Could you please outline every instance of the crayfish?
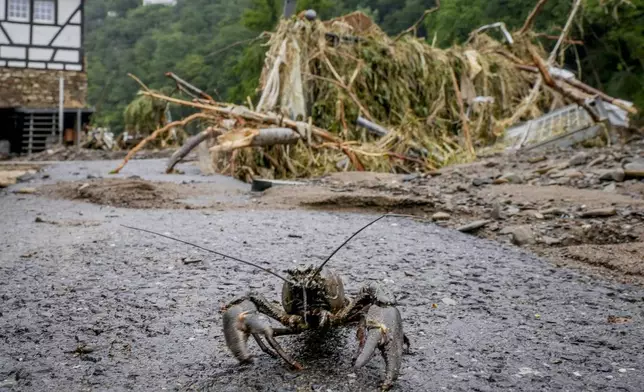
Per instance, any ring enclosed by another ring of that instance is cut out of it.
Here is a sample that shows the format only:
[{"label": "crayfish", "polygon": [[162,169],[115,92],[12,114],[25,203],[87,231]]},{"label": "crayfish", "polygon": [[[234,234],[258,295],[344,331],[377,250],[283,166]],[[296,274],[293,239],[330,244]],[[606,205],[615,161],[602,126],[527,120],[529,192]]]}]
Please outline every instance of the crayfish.
[{"label": "crayfish", "polygon": [[[385,378],[381,386],[384,391],[390,389],[399,376],[403,354],[409,350],[410,342],[403,332],[402,319],[394,296],[387,287],[380,283],[371,282],[361,287],[356,297],[351,300],[346,296],[342,279],[338,273],[325,267],[328,262],[342,247],[363,230],[385,217],[402,215],[385,214],[361,228],[332,253],[320,266],[308,266],[287,270],[287,278],[253,263],[216,252],[188,242],[143,229],[129,228],[150,233],[181,242],[254,267],[273,275],[284,281],[282,288],[281,308],[258,293],[252,291],[227,303],[223,308],[223,332],[227,346],[239,363],[248,363],[254,360],[248,349],[248,340],[251,335],[261,350],[274,358],[280,357],[293,368],[301,370],[302,366],[285,352],[275,338],[280,336],[301,334],[306,331],[344,327],[352,324],[357,325],[358,351],[351,362],[355,368],[362,368],[379,348],[386,365]],[[281,323],[280,327],[271,327],[271,319]],[[266,339],[270,348],[261,339]]]}]

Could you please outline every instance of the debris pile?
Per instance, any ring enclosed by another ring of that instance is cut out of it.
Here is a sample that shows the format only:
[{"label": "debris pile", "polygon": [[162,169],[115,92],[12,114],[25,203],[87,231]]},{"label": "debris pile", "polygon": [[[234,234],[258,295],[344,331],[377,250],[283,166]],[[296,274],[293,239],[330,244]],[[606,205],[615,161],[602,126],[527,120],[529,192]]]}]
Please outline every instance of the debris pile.
[{"label": "debris pile", "polygon": [[[482,27],[471,34],[466,44],[441,50],[414,36],[415,26],[395,37],[388,36],[367,16],[358,12],[327,22],[303,17],[282,20],[275,32],[271,34],[259,88],[262,93],[256,106],[248,99],[248,106],[219,103],[201,93],[191,101],[174,98],[144,88],[141,95],[170,104],[189,106],[201,111],[185,119],[168,124],[154,132],[133,149],[132,153],[174,128],[200,120],[206,130],[184,144],[186,152],[208,139],[214,170],[248,181],[259,176],[271,178],[300,178],[347,170],[405,173],[433,170],[449,164],[474,158],[477,149],[502,141],[506,128],[573,103],[586,111],[594,124],[604,121],[586,101],[598,98],[630,112],[637,112],[627,103],[607,96],[575,79],[573,75],[554,67],[554,61],[576,12],[575,8],[553,52],[548,56],[528,26],[511,35],[502,23]],[[498,28],[504,41],[496,40],[486,31]],[[168,166],[168,173],[181,158],[181,151]],[[127,159],[113,172],[117,172],[127,163]]]},{"label": "debris pile", "polygon": [[114,139],[114,134],[110,131],[105,128],[97,127],[99,128],[94,128],[88,131],[87,137],[85,142],[82,146],[82,148],[91,149],[111,151],[119,148]]}]

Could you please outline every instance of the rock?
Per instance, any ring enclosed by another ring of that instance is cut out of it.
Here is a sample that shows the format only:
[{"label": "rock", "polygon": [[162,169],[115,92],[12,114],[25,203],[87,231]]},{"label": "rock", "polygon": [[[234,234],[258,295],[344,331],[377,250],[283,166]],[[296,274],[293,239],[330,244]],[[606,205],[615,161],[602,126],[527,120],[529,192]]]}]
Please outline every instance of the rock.
[{"label": "rock", "polygon": [[608,207],[610,208],[596,209],[587,211],[580,214],[581,219],[582,218],[590,218],[605,217],[609,217],[613,216],[617,214],[616,209],[612,207]]},{"label": "rock", "polygon": [[618,168],[614,169],[604,170],[599,172],[600,178],[600,180],[605,181],[612,181],[623,182],[625,178],[625,174],[624,170],[620,168]]},{"label": "rock", "polygon": [[581,172],[577,170],[567,170],[565,173],[568,178],[584,178],[584,174]]},{"label": "rock", "polygon": [[472,184],[477,187],[480,186],[488,184],[492,184],[492,180],[488,178],[476,178],[472,180]]},{"label": "rock", "polygon": [[519,184],[523,183],[523,179],[520,175],[513,173],[506,173],[500,178],[506,180],[511,183],[518,184]]},{"label": "rock", "polygon": [[613,182],[611,183],[605,187],[603,189],[604,192],[615,192],[616,190],[616,184]]},{"label": "rock", "polygon": [[532,164],[538,163],[543,161],[547,160],[547,157],[545,156],[535,156],[537,157],[532,157],[528,159],[528,162]]},{"label": "rock", "polygon": [[404,176],[402,179],[403,182],[407,182],[412,181],[421,177],[420,173],[416,172],[417,173],[414,173]]},{"label": "rock", "polygon": [[558,168],[558,166],[557,165],[554,165],[550,166],[546,166],[542,168],[538,168],[535,172],[537,174],[543,175],[546,174],[551,171]]},{"label": "rock", "polygon": [[449,220],[451,217],[451,215],[447,213],[443,212],[436,212],[432,217],[432,219],[436,221],[443,220]]},{"label": "rock", "polygon": [[545,219],[545,217],[542,213],[538,212],[536,212],[533,214],[535,218],[541,220]]},{"label": "rock", "polygon": [[552,215],[562,215],[566,214],[566,211],[563,210],[558,208],[551,208],[539,211],[539,212],[545,216]]},{"label": "rock", "polygon": [[585,167],[590,168],[605,161],[607,159],[606,155],[600,155],[600,156],[591,161],[591,162]]},{"label": "rock", "polygon": [[478,220],[457,228],[458,231],[466,233],[472,232],[477,230],[487,225],[492,222],[489,220]]},{"label": "rock", "polygon": [[577,166],[582,165],[587,162],[589,158],[588,154],[584,152],[580,152],[574,156],[569,160],[569,165],[572,166]]},{"label": "rock", "polygon": [[30,173],[30,171],[20,170],[10,170],[6,171],[0,171],[0,188],[8,187],[17,183],[19,179],[26,175]]},{"label": "rock", "polygon": [[453,306],[457,304],[458,303],[454,300],[446,297],[441,300],[445,305]]},{"label": "rock", "polygon": [[560,239],[547,236],[543,236],[540,241],[540,242],[545,244],[549,246],[561,244],[562,240]]},{"label": "rock", "polygon": [[526,226],[514,226],[503,229],[500,233],[503,234],[510,234],[512,237],[512,241],[515,245],[520,246],[532,244],[536,243],[532,230],[530,226],[524,225]]},{"label": "rock", "polygon": [[555,179],[564,177],[567,175],[565,171],[559,171],[555,172],[551,172],[549,175],[549,177]]},{"label": "rock", "polygon": [[507,214],[511,216],[513,216],[518,214],[522,211],[518,208],[516,207],[509,207],[507,210]]},{"label": "rock", "polygon": [[644,178],[644,161],[636,161],[626,164],[624,167],[625,176],[629,177],[630,178]]},{"label": "rock", "polygon": [[497,220],[501,219],[501,206],[499,202],[495,202],[491,212],[490,214],[491,218]]},{"label": "rock", "polygon": [[14,193],[19,194],[33,194],[37,192],[37,190],[36,188],[32,188],[27,187],[19,189],[18,189],[14,191]]}]

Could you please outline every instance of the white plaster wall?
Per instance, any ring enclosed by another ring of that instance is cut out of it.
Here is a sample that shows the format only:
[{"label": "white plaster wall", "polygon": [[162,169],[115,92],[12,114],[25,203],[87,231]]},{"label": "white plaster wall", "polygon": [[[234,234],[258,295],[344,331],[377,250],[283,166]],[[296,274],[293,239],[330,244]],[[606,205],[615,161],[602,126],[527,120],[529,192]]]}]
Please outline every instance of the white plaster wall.
[{"label": "white plaster wall", "polygon": [[82,11],[80,10],[76,12],[70,21],[70,23],[74,23],[81,24],[82,22]]},{"label": "white plaster wall", "polygon": [[27,52],[25,47],[2,46],[0,46],[0,57],[7,59],[26,59]]},{"label": "white plaster wall", "polygon": [[22,24],[7,22],[3,22],[2,25],[4,29],[7,33],[14,44],[29,44],[30,34],[30,25],[26,24]]},{"label": "white plaster wall", "polygon": [[32,38],[34,46],[35,45],[47,46],[56,34],[60,29],[60,27],[52,26],[33,26],[33,36]]},{"label": "white plaster wall", "polygon": [[57,47],[74,48],[81,48],[81,30],[80,26],[67,25],[63,29],[59,35],[54,41],[52,45]]},{"label": "white plaster wall", "polygon": [[8,61],[8,63],[7,63],[9,67],[24,68],[26,67],[26,62],[22,61]]},{"label": "white plaster wall", "polygon": [[57,50],[56,54],[53,60],[55,61],[66,62],[73,62],[77,63],[80,62],[80,55],[79,51],[75,50],[66,50],[60,49],[58,50]]},{"label": "white plaster wall", "polygon": [[72,15],[79,6],[81,0],[59,0],[58,5],[58,24],[61,25],[65,23]]},{"label": "white plaster wall", "polygon": [[54,53],[54,49],[29,48],[29,58],[30,60],[41,61],[50,61]]}]

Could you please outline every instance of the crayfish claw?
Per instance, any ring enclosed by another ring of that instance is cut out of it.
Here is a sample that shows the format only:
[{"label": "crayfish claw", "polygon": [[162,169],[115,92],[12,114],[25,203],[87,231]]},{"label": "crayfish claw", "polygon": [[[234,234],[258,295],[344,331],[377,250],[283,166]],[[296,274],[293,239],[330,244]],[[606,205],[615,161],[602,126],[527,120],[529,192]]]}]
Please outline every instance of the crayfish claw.
[{"label": "crayfish claw", "polygon": [[383,390],[389,390],[399,376],[403,353],[405,344],[409,342],[405,337],[402,326],[402,319],[398,309],[392,306],[381,307],[373,304],[361,321],[358,333],[358,338],[360,342],[360,348],[357,356],[354,361],[354,368],[361,368],[369,362],[378,347],[386,365],[385,379],[381,386]]},{"label": "crayfish claw", "polygon": [[[273,357],[279,356],[296,369],[301,370],[302,366],[287,355],[273,337],[273,330],[267,317],[259,313],[255,305],[250,300],[246,300],[228,307],[223,316],[223,330],[226,343],[228,347],[237,360],[242,364],[252,362],[252,356],[249,351],[247,342],[250,335],[252,335],[262,351]],[[261,339],[262,334],[265,337],[271,347],[277,354],[270,350]]]}]

